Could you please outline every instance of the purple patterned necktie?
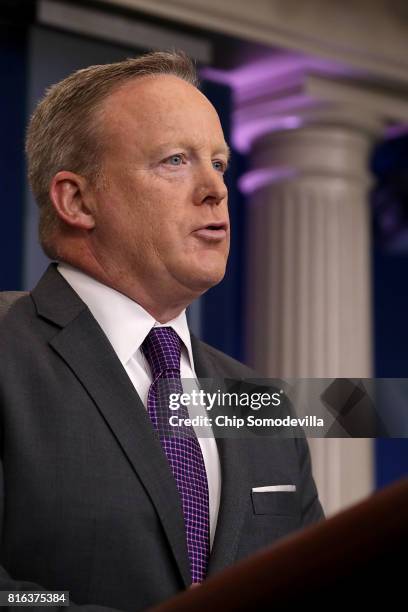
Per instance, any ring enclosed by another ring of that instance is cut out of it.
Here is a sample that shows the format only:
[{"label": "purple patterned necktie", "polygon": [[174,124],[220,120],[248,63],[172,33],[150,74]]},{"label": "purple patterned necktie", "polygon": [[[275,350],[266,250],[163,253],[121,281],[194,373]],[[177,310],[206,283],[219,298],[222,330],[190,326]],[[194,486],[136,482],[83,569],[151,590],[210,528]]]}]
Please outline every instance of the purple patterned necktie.
[{"label": "purple patterned necktie", "polygon": [[147,407],[150,418],[157,433],[173,473],[181,499],[186,531],[187,546],[193,583],[203,582],[206,574],[209,552],[209,501],[207,477],[200,445],[192,426],[169,426],[169,417],[176,415],[180,418],[189,418],[186,406],[180,406],[177,411],[169,411],[169,393],[183,394],[180,373],[181,342],[177,333],[170,327],[154,327],[143,342],[142,349],[151,369],[153,380],[148,393]]}]

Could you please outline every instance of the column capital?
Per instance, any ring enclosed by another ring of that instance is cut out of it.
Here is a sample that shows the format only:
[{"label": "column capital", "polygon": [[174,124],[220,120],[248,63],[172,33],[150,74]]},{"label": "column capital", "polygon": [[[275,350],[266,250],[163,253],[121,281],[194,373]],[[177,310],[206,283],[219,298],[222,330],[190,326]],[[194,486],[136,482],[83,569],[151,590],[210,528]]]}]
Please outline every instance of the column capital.
[{"label": "column capital", "polygon": [[269,133],[291,130],[310,125],[331,125],[359,131],[373,138],[382,137],[388,128],[408,123],[408,103],[405,92],[384,81],[374,84],[368,80],[367,76],[344,64],[316,57],[310,57],[294,52],[279,52],[261,60],[245,65],[230,71],[207,69],[202,72],[205,77],[229,84],[234,90],[233,142],[236,148],[243,153],[249,153],[257,139]]},{"label": "column capital", "polygon": [[319,123],[315,121],[293,130],[285,130],[270,132],[257,137],[252,146],[248,171],[240,178],[239,187],[245,193],[251,193],[260,188],[279,182],[308,177],[319,181],[330,180],[333,187],[343,182],[358,183],[362,188],[371,186],[371,179],[368,169],[374,134],[363,129],[358,130],[350,126],[346,127],[339,122],[332,122],[322,119]]}]

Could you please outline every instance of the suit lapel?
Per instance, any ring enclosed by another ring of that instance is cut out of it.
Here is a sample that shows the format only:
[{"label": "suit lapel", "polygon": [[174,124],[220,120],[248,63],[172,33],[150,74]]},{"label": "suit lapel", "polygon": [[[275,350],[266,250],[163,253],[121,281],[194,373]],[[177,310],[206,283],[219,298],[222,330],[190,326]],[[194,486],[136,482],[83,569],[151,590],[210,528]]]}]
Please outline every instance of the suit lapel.
[{"label": "suit lapel", "polygon": [[[183,580],[187,587],[191,582],[183,516],[177,488],[161,446],[142,403],[112,347],[87,307],[57,271],[55,265],[51,265],[31,294],[39,316],[50,321],[62,329],[50,340],[51,346],[70,367],[94,401],[101,415],[117,440],[119,446],[143,484],[157,512]],[[215,536],[210,559],[209,574],[213,574],[234,562],[248,502],[250,486],[246,463],[241,457],[245,456],[246,441],[238,439],[216,438],[220,459],[222,484],[220,505]],[[205,346],[192,335],[192,344],[195,368],[198,377],[207,391],[215,390],[220,379],[216,364]]]},{"label": "suit lapel", "polygon": [[[219,453],[221,468],[221,495],[219,511],[215,536],[211,553],[208,574],[212,574],[232,564],[236,557],[237,549],[249,500],[250,484],[246,461],[245,461],[247,441],[243,439],[238,439],[215,437]],[[205,346],[192,335],[192,342],[195,370],[202,386],[207,392],[213,392],[222,386],[222,380],[216,366]]]},{"label": "suit lapel", "polygon": [[32,294],[39,315],[52,321],[63,328],[51,339],[50,344],[75,374],[94,401],[98,409],[145,488],[158,514],[185,585],[189,585],[191,581],[182,510],[176,484],[158,438],[153,429],[148,415],[127,374],[106,337],[85,305],[52,265]]}]

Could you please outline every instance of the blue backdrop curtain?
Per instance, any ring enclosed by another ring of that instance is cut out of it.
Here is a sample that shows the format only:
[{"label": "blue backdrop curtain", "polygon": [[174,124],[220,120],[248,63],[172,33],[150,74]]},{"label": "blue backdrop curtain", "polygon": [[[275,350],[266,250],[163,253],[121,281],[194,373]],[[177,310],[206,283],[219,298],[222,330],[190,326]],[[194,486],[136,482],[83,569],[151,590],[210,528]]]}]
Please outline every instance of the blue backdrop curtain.
[{"label": "blue backdrop curtain", "polygon": [[1,85],[0,106],[0,198],[1,219],[0,224],[0,290],[17,289],[22,288],[23,232],[23,217],[25,176],[24,157],[24,134],[26,119],[26,89],[27,77],[26,66],[27,44],[26,29],[0,23],[0,81]]},{"label": "blue backdrop curtain", "polygon": [[[244,168],[245,160],[236,152],[232,149],[229,169],[226,175],[226,181],[229,192],[229,207],[231,227],[231,248],[226,275],[221,283],[206,293],[201,299],[201,336],[203,340],[239,360],[245,360],[244,347],[244,270],[245,246],[244,242],[245,216],[245,202],[237,187],[237,180]],[[227,142],[231,144],[231,137],[232,90],[228,86],[207,81],[203,81],[202,90],[211,101],[217,110],[219,114]]]},{"label": "blue backdrop curtain", "polygon": [[[374,292],[374,330],[375,352],[375,373],[377,377],[408,378],[408,186],[408,134],[380,144],[374,154],[372,161],[372,166],[377,182],[372,194],[374,242],[373,276]],[[378,439],[375,443],[376,469],[376,483],[379,488],[400,477],[408,474],[408,439]]]}]

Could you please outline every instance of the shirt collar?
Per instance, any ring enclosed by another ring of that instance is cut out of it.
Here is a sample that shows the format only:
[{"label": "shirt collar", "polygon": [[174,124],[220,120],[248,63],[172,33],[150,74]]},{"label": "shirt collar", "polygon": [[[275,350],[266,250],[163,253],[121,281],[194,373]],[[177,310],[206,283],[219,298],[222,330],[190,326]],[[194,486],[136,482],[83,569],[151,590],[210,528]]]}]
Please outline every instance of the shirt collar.
[{"label": "shirt collar", "polygon": [[136,302],[114,289],[103,284],[79,270],[66,263],[58,263],[58,271],[85,303],[109,340],[122,364],[124,366],[140,347],[153,326],[170,326],[176,331],[182,341],[187,352],[191,367],[194,368],[191,340],[185,309],[177,317],[165,324],[161,324]]}]

